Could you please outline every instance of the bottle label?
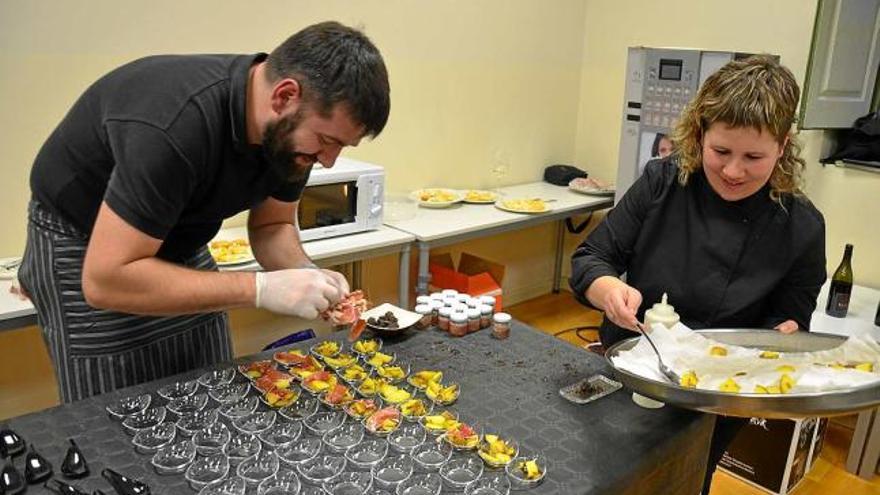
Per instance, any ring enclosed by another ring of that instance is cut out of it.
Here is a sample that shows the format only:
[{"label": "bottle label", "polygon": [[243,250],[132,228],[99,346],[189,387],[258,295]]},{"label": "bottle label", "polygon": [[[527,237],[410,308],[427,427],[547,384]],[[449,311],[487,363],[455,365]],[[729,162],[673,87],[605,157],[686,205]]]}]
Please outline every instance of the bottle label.
[{"label": "bottle label", "polygon": [[848,305],[850,297],[849,293],[839,292],[833,296],[832,304],[831,307],[835,310],[845,312],[848,310]]}]

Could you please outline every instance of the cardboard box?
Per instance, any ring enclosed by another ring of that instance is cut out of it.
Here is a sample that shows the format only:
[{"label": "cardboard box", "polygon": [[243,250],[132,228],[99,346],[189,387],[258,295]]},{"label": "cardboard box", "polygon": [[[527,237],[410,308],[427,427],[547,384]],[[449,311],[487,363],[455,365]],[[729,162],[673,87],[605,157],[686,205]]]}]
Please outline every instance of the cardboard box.
[{"label": "cardboard box", "polygon": [[474,296],[481,296],[486,295],[495,297],[496,301],[495,311],[501,311],[502,305],[502,290],[501,286],[505,271],[505,265],[466,253],[462,253],[456,269],[452,256],[448,253],[431,256],[429,262],[429,270],[431,277],[429,288],[432,292],[444,289],[454,289],[461,293],[465,293]]},{"label": "cardboard box", "polygon": [[730,445],[719,463],[719,467],[730,474],[766,492],[778,495],[788,495],[805,476],[818,456],[823,444],[827,418],[812,418],[793,420],[774,420],[759,418],[751,418],[750,422],[738,434]]}]

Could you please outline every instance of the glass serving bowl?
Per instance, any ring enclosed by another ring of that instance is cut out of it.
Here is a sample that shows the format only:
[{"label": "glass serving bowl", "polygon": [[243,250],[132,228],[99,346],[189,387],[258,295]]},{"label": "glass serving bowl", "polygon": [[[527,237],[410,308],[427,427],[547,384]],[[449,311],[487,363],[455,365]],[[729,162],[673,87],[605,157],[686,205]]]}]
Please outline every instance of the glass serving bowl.
[{"label": "glass serving bowl", "polygon": [[417,396],[417,389],[403,382],[400,382],[396,384],[389,384],[385,386],[380,386],[378,392],[378,396],[387,404],[399,405]]},{"label": "glass serving bowl", "polygon": [[277,422],[257,436],[261,439],[267,449],[274,450],[284,447],[297,440],[302,433],[303,427],[301,422]]},{"label": "glass serving bowl", "polygon": [[239,477],[235,476],[231,477],[225,478],[207,485],[199,491],[198,495],[244,495],[246,491],[247,487],[245,480]]},{"label": "glass serving bowl", "polygon": [[310,352],[316,357],[320,359],[327,357],[333,357],[341,353],[344,347],[335,341],[325,340],[326,341],[319,342],[315,344],[310,348]]},{"label": "glass serving bowl", "polygon": [[249,382],[238,382],[234,383],[231,383],[207,390],[210,398],[222,405],[234,403],[246,397],[250,389],[250,385]]},{"label": "glass serving bowl", "polygon": [[351,386],[356,388],[370,373],[366,368],[357,363],[337,370],[336,373],[343,381]]},{"label": "glass serving bowl", "polygon": [[438,495],[442,492],[443,483],[442,479],[437,473],[424,473],[420,474],[415,474],[398,485],[396,491],[396,495]]},{"label": "glass serving bowl", "polygon": [[198,431],[216,422],[219,415],[217,409],[205,409],[180,417],[176,424],[180,432],[184,436],[192,436]]},{"label": "glass serving bowl", "polygon": [[130,435],[135,435],[141,431],[155,426],[163,422],[166,416],[166,408],[162,406],[151,407],[127,417],[123,420],[122,425],[126,432]]},{"label": "glass serving bowl", "polygon": [[[377,411],[363,420],[362,423],[367,432],[378,437],[386,437],[401,426],[402,420],[399,410],[393,407],[386,407]],[[386,427],[385,422],[390,419],[396,419],[396,423],[391,427]]]},{"label": "glass serving bowl", "polygon": [[189,465],[194,459],[196,455],[196,449],[190,440],[181,440],[161,448],[153,456],[151,462],[158,474],[172,474],[184,472]]},{"label": "glass serving bowl", "polygon": [[410,453],[424,443],[427,435],[423,427],[417,423],[403,423],[394,431],[387,438],[388,443],[393,450],[403,453]]},{"label": "glass serving bowl", "polygon": [[455,491],[460,491],[465,489],[467,485],[475,481],[481,477],[484,469],[482,461],[475,457],[461,455],[452,458],[440,467],[439,473],[445,484]]},{"label": "glass serving bowl", "polygon": [[[434,409],[431,414],[421,418],[419,421],[423,426],[428,434],[435,435],[440,435],[446,432],[447,428],[452,424],[457,423],[459,416],[457,411],[450,409],[438,410]],[[441,422],[439,417],[443,417]]]},{"label": "glass serving bowl", "polygon": [[411,456],[418,467],[425,471],[437,471],[451,458],[453,451],[452,447],[448,444],[444,442],[429,441],[423,443],[411,452]]},{"label": "glass serving bowl", "polygon": [[223,368],[225,369],[212,370],[204,373],[197,379],[198,383],[207,389],[211,390],[219,388],[230,384],[235,377],[235,370],[232,368]]},{"label": "glass serving bowl", "polygon": [[434,406],[432,402],[420,397],[415,397],[400,404],[401,414],[406,421],[417,422],[426,416],[432,414]]},{"label": "glass serving bowl", "polygon": [[506,475],[502,473],[495,473],[497,474],[486,475],[468,484],[465,489],[464,495],[508,495],[511,489],[511,484]]},{"label": "glass serving bowl", "polygon": [[345,414],[340,411],[319,411],[301,421],[305,427],[315,435],[320,436],[329,431],[341,425],[345,420]]},{"label": "glass serving bowl", "polygon": [[262,448],[262,444],[258,438],[252,435],[238,432],[232,435],[229,441],[223,448],[223,453],[229,458],[231,466],[236,466],[244,460],[258,454]]},{"label": "glass serving bowl", "polygon": [[300,495],[301,483],[296,473],[292,471],[282,469],[272,476],[260,483],[257,490],[257,495]]},{"label": "glass serving bowl", "polygon": [[319,454],[322,448],[322,440],[318,437],[302,435],[298,440],[276,450],[276,454],[282,463],[292,468],[301,463],[310,460]]},{"label": "glass serving bowl", "polygon": [[148,428],[137,433],[132,440],[132,442],[139,453],[148,454],[155,454],[158,450],[171,444],[176,437],[177,431],[176,425],[172,422],[165,422],[150,428]]},{"label": "glass serving bowl", "polygon": [[477,422],[473,422],[467,423],[461,422],[454,428],[448,429],[441,437],[445,442],[449,443],[452,448],[459,451],[467,451],[476,449],[482,441],[482,426]]},{"label": "glass serving bowl", "polygon": [[333,357],[324,357],[324,363],[329,367],[335,370],[346,367],[357,362],[358,358],[356,354],[344,352],[340,352]]},{"label": "glass serving bowl", "polygon": [[182,416],[203,410],[208,403],[208,397],[206,393],[198,393],[193,395],[182,397],[169,401],[166,408],[173,413],[179,416]]},{"label": "glass serving bowl", "polygon": [[129,396],[120,398],[115,400],[106,406],[106,410],[114,419],[121,419],[141,412],[147,409],[151,403],[151,396],[148,394],[141,394],[143,395]]},{"label": "glass serving bowl", "polygon": [[277,415],[275,411],[270,410],[268,411],[257,411],[245,416],[233,420],[232,424],[239,432],[255,435],[267,430],[275,423]]},{"label": "glass serving bowl", "polygon": [[267,479],[276,474],[279,468],[279,460],[274,452],[264,450],[259,453],[242,461],[237,468],[237,475],[245,480],[249,486],[255,486]]},{"label": "glass serving bowl", "polygon": [[407,364],[398,362],[380,366],[374,368],[376,375],[386,380],[390,383],[397,383],[404,382],[410,373],[410,366]]},{"label": "glass serving bowl", "polygon": [[248,363],[240,364],[236,368],[243,376],[252,381],[257,379],[262,375],[265,370],[272,369],[277,369],[273,360],[261,360]]},{"label": "glass serving bowl", "polygon": [[[424,390],[425,394],[434,404],[444,406],[450,405],[456,402],[461,392],[461,388],[459,384],[455,383],[443,384],[432,382]],[[453,390],[452,395],[444,395],[444,392],[438,392],[437,386],[441,390]]]},{"label": "glass serving bowl", "polygon": [[221,405],[218,409],[219,414],[233,421],[239,418],[247,416],[256,411],[260,400],[255,396],[250,396],[237,401]]},{"label": "glass serving bowl", "polygon": [[344,471],[346,466],[346,458],[332,455],[319,455],[296,465],[296,468],[303,481],[315,486],[322,486],[324,482],[329,481]]},{"label": "glass serving bowl", "polygon": [[277,410],[278,414],[290,421],[300,421],[310,416],[316,412],[319,406],[319,402],[316,398],[302,394],[301,394],[295,402],[289,406],[281,408]]},{"label": "glass serving bowl", "polygon": [[319,395],[319,402],[330,409],[342,409],[347,404],[355,399],[355,394],[352,388],[338,383],[337,387],[344,387],[344,391],[342,395],[331,399],[330,395],[335,390],[329,390]]},{"label": "glass serving bowl", "polygon": [[193,489],[198,491],[209,484],[222,479],[228,474],[230,467],[228,458],[222,452],[205,457],[200,457],[193,461],[186,470],[185,477]]},{"label": "glass serving bowl", "polygon": [[351,346],[352,352],[360,356],[370,356],[381,350],[383,345],[382,339],[378,338],[369,338],[367,339],[360,339],[354,342]]},{"label": "glass serving bowl", "polygon": [[189,381],[184,381],[171,383],[163,386],[157,390],[157,394],[161,397],[169,401],[190,396],[196,393],[199,386],[199,383],[195,380],[191,380]]},{"label": "glass serving bowl", "polygon": [[218,421],[204,427],[193,434],[192,441],[199,455],[211,455],[223,452],[223,449],[230,440],[232,435],[229,429],[223,422]]},{"label": "glass serving bowl", "polygon": [[407,456],[397,455],[399,456],[387,456],[372,466],[371,471],[376,487],[382,489],[386,489],[392,491],[401,483],[410,477],[413,473],[413,462],[411,458]]},{"label": "glass serving bowl", "polygon": [[375,369],[376,367],[380,366],[393,364],[397,360],[397,356],[394,352],[386,353],[380,351],[368,356],[363,356],[362,358],[364,363],[367,367]]},{"label": "glass serving bowl", "polygon": [[373,399],[357,399],[346,404],[343,408],[343,410],[348,416],[357,421],[361,421],[382,407],[381,399],[375,398]]},{"label": "glass serving bowl", "polygon": [[344,472],[332,479],[324,482],[322,486],[325,492],[329,495],[363,495],[369,493],[372,483],[372,475],[368,472]]},{"label": "glass serving bowl", "polygon": [[338,453],[343,453],[348,449],[353,447],[362,441],[364,434],[364,429],[359,423],[343,422],[340,426],[328,431],[323,435],[322,440],[329,452]]},{"label": "glass serving bowl", "polygon": [[269,407],[277,410],[292,405],[303,394],[300,386],[292,385],[284,389],[273,389],[265,392],[257,390],[259,400]]},{"label": "glass serving bowl", "polygon": [[347,450],[344,455],[350,464],[359,469],[371,469],[373,465],[385,458],[388,453],[389,447],[386,440],[379,438],[371,438],[361,442]]},{"label": "glass serving bowl", "polygon": [[[520,490],[533,487],[541,483],[546,476],[547,468],[547,464],[545,456],[540,453],[529,454],[521,452],[519,456],[513,459],[510,463],[505,466],[505,470],[510,480],[513,490]],[[527,474],[527,467],[526,463],[530,461],[534,462],[539,471],[537,476],[530,478]]]}]

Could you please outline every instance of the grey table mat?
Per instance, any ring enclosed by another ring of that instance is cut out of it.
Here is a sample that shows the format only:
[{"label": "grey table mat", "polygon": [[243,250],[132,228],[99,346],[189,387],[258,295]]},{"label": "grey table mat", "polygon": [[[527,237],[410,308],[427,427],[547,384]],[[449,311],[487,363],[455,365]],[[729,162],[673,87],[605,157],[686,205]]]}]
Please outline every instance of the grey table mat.
[{"label": "grey table mat", "polygon": [[[510,338],[498,341],[486,329],[458,339],[436,330],[410,331],[397,341],[386,340],[386,348],[394,351],[414,369],[443,369],[445,382],[456,381],[463,387],[455,408],[464,420],[477,420],[484,428],[517,440],[521,449],[544,452],[548,463],[548,475],[542,484],[523,493],[545,494],[652,493],[698,493],[714,418],[668,406],[658,410],[645,410],[632,403],[629,390],[623,389],[594,402],[577,406],[560,397],[558,389],[595,373],[614,377],[604,359],[514,321]],[[70,482],[90,492],[98,488],[113,493],[99,473],[106,466],[150,484],[153,494],[194,494],[182,475],[158,475],[150,464],[150,456],[137,453],[119,422],[110,419],[104,408],[115,399],[138,393],[151,393],[155,404],[165,404],[155,391],[165,383],[198,377],[204,370],[200,370],[8,420],[8,424],[53,463],[57,478],[69,437],[75,438],[93,472],[87,479]],[[50,493],[41,486],[31,486],[27,493]],[[244,362],[271,355],[271,352],[236,360]],[[315,341],[307,341],[291,347],[306,349]],[[21,457],[15,465],[23,472]],[[344,340],[344,335],[333,335],[334,339]]]}]

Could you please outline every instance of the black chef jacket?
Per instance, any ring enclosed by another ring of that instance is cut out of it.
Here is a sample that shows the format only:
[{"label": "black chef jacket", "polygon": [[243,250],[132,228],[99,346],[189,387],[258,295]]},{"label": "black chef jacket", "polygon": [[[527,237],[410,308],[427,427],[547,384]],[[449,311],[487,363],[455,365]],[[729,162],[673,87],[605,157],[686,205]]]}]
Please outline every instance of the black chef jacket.
[{"label": "black chef jacket", "polygon": [[[571,288],[579,302],[590,305],[584,293],[596,278],[607,275],[617,277],[626,272],[627,283],[640,291],[644,299],[637,316],[643,320],[645,310],[667,293],[683,323],[692,328],[771,328],[788,319],[796,321],[801,329],[808,329],[818,293],[825,280],[825,231],[823,215],[805,198],[785,194],[781,205],[769,197],[769,185],[744,200],[729,202],[717,195],[701,170],[694,172],[685,187],[677,182],[678,167],[672,158],[649,162],[644,173],[625,194],[620,202],[578,248],[572,258]],[[600,337],[606,346],[636,334],[616,326],[606,318],[600,329]]]},{"label": "black chef jacket", "polygon": [[224,219],[257,205],[270,196],[283,201],[298,200],[307,179],[290,184],[266,162],[262,148],[247,143],[246,120],[247,85],[251,66],[265,59],[265,54],[249,55],[197,55],[145,57],[113,70],[87,89],[46,141],[36,158],[31,175],[32,197],[88,234],[92,229],[101,202],[105,200],[113,211],[133,227],[163,242],[157,256],[171,260],[188,258],[215,235]]}]

